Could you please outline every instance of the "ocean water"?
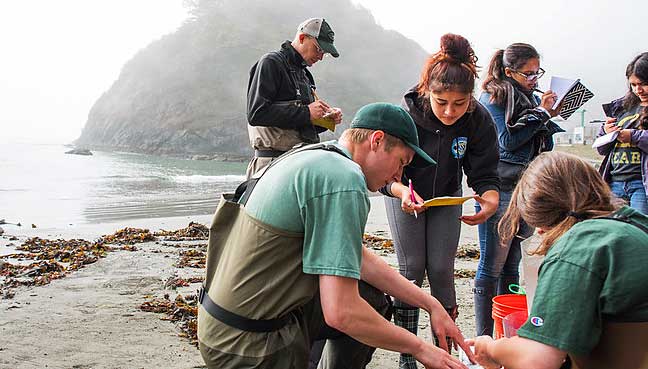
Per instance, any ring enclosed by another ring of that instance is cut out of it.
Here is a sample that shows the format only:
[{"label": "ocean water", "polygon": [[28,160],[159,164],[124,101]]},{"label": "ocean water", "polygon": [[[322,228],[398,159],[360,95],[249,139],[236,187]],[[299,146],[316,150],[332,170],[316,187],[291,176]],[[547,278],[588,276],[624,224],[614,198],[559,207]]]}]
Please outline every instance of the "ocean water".
[{"label": "ocean water", "polygon": [[70,148],[57,144],[10,143],[0,142],[0,218],[12,223],[21,222],[25,227],[35,223],[38,227],[65,227],[70,225],[112,222],[134,219],[210,214],[214,211],[221,193],[233,190],[244,178],[246,163],[207,161],[198,161],[129,153],[93,151],[93,156],[85,156],[65,154]]}]

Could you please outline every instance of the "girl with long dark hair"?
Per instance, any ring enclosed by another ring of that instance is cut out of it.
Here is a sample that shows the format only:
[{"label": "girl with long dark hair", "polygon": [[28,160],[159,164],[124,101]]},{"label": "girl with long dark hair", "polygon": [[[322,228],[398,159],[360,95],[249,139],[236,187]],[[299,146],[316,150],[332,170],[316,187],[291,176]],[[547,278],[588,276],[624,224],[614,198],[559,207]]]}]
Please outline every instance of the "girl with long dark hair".
[{"label": "girl with long dark hair", "polygon": [[[396,250],[401,274],[420,287],[427,272],[431,293],[442,303],[451,317],[455,320],[458,314],[454,282],[454,260],[459,240],[461,221],[473,225],[483,222],[495,212],[498,202],[499,180],[497,173],[498,154],[495,127],[487,110],[474,99],[473,94],[477,74],[476,57],[468,41],[460,35],[446,34],[441,39],[440,50],[429,57],[423,68],[420,79],[404,96],[402,105],[413,118],[417,128],[421,147],[437,162],[436,166],[421,168],[414,162],[405,167],[401,182],[391,182],[380,191],[389,196],[385,198],[388,219]],[[423,200],[441,196],[459,196],[462,192],[462,171],[466,173],[468,185],[477,193],[476,199],[481,205],[481,211],[473,215],[462,215],[461,205],[426,208],[422,207]],[[395,301],[394,322],[416,334],[419,310],[401,301]],[[417,368],[414,359],[409,355],[401,355],[400,368]],[[409,180],[413,185],[414,192],[410,191]],[[439,342],[440,346],[445,347],[445,342]]]},{"label": "girl with long dark hair", "polygon": [[605,157],[600,167],[601,173],[615,195],[627,201],[630,206],[648,215],[648,203],[646,195],[648,191],[648,130],[648,77],[648,52],[644,52],[633,59],[626,68],[626,76],[628,83],[628,90],[625,96],[621,99],[611,103],[610,115],[599,131],[599,136],[617,131],[618,135],[615,141],[597,148],[598,152]]},{"label": "girl with long dark hair", "polygon": [[[532,45],[521,43],[513,43],[503,50],[498,50],[492,58],[486,77],[482,85],[483,92],[479,100],[489,111],[496,125],[499,145],[499,154],[498,173],[502,183],[497,212],[484,223],[479,225],[480,258],[474,284],[474,297],[476,329],[478,335],[492,335],[493,328],[492,309],[492,296],[508,292],[510,284],[517,284],[519,279],[518,267],[521,257],[520,242],[530,236],[534,231],[523,223],[516,238],[512,238],[510,243],[501,246],[496,226],[507,207],[514,187],[527,164],[542,152],[553,150],[552,134],[564,131],[549,119],[559,113],[559,108],[552,110],[557,95],[548,90],[539,97],[534,94],[538,80],[545,72],[540,66],[540,56]],[[480,210],[480,204],[476,204],[476,209]]]}]

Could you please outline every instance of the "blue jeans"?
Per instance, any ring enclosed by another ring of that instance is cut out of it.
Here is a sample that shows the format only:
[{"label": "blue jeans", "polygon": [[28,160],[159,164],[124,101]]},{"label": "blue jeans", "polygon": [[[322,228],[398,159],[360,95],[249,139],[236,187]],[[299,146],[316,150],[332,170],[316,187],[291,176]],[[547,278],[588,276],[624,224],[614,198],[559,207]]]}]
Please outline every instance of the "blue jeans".
[{"label": "blue jeans", "polygon": [[648,215],[648,203],[645,188],[641,179],[635,179],[637,180],[621,181],[614,181],[609,184],[614,195],[628,202],[629,206],[641,212],[646,215]]},{"label": "blue jeans", "polygon": [[[507,245],[502,246],[497,231],[497,225],[508,207],[513,192],[508,192],[500,191],[499,205],[496,213],[485,222],[478,225],[478,230],[480,249],[480,257],[475,280],[497,281],[501,277],[517,278],[519,275],[519,265],[521,258],[521,253],[520,242],[532,235],[534,230],[524,222],[521,223],[518,235]],[[477,212],[482,209],[477,203],[475,207]]]}]

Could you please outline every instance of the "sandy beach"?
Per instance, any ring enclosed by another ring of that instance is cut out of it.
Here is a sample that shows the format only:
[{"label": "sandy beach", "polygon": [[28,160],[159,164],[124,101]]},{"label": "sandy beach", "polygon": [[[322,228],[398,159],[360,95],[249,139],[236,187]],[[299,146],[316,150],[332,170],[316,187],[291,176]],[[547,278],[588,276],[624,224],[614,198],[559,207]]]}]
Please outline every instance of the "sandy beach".
[{"label": "sandy beach", "polygon": [[[150,307],[161,301],[174,301],[177,295],[188,296],[194,294],[199,284],[194,281],[202,276],[203,269],[191,262],[204,251],[205,240],[171,240],[160,237],[155,241],[137,243],[132,251],[117,249],[95,262],[42,286],[21,286],[13,289],[13,297],[0,300],[0,368],[201,368],[202,362],[199,352],[186,336],[182,320],[174,321],[168,315],[141,310],[142,303]],[[211,216],[183,216],[167,218],[140,219],[100,224],[86,224],[64,228],[34,228],[3,225],[5,232],[0,238],[0,255],[16,252],[15,248],[32,236],[53,240],[78,238],[93,240],[126,227],[148,229],[152,232],[185,228],[191,221],[205,225],[209,224]],[[472,305],[471,278],[458,278],[456,282],[460,314],[457,322],[467,338],[471,337],[474,330]],[[371,197],[372,208],[366,230],[368,234],[390,238],[382,197]],[[378,349],[369,368],[397,368],[398,354]],[[474,249],[477,241],[476,228],[463,225],[460,244]],[[455,268],[464,272],[475,271],[477,262],[474,258],[457,258]],[[395,268],[396,260],[393,250],[377,247],[376,251]],[[424,313],[420,323],[420,336],[430,339],[431,334],[428,320]],[[471,201],[464,206],[464,213],[474,213]],[[175,315],[181,314],[180,305],[175,305]],[[178,284],[177,280],[192,281],[194,283]]]}]

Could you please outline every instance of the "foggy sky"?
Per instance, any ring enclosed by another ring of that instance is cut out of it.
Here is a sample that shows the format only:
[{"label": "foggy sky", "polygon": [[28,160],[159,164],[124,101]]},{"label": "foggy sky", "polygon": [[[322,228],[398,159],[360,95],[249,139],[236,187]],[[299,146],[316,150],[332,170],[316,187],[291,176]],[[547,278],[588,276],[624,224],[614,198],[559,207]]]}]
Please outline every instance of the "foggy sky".
[{"label": "foggy sky", "polygon": [[[140,49],[180,26],[187,14],[180,0],[37,0],[28,2],[4,1],[0,6],[0,46],[2,50],[0,61],[0,141],[26,138],[66,144],[78,137],[93,103],[117,78],[122,65]],[[648,50],[647,31],[642,15],[648,13],[648,1],[580,1],[548,0],[535,2],[514,0],[481,1],[473,0],[432,1],[352,0],[371,10],[379,24],[389,29],[393,29],[416,41],[429,52],[437,51],[440,36],[449,32],[461,34],[472,43],[484,71],[495,50],[514,42],[526,42],[535,46],[542,56],[541,65],[548,73],[539,83],[544,90],[552,75],[580,79],[597,96],[586,105],[586,121],[603,118],[600,104],[624,94],[627,88],[624,74],[627,63],[637,54]],[[335,31],[335,19],[329,20]],[[580,116],[575,114],[571,120],[579,120]],[[337,38],[354,36],[337,34]],[[384,50],[385,57],[389,57],[389,50]]]}]

